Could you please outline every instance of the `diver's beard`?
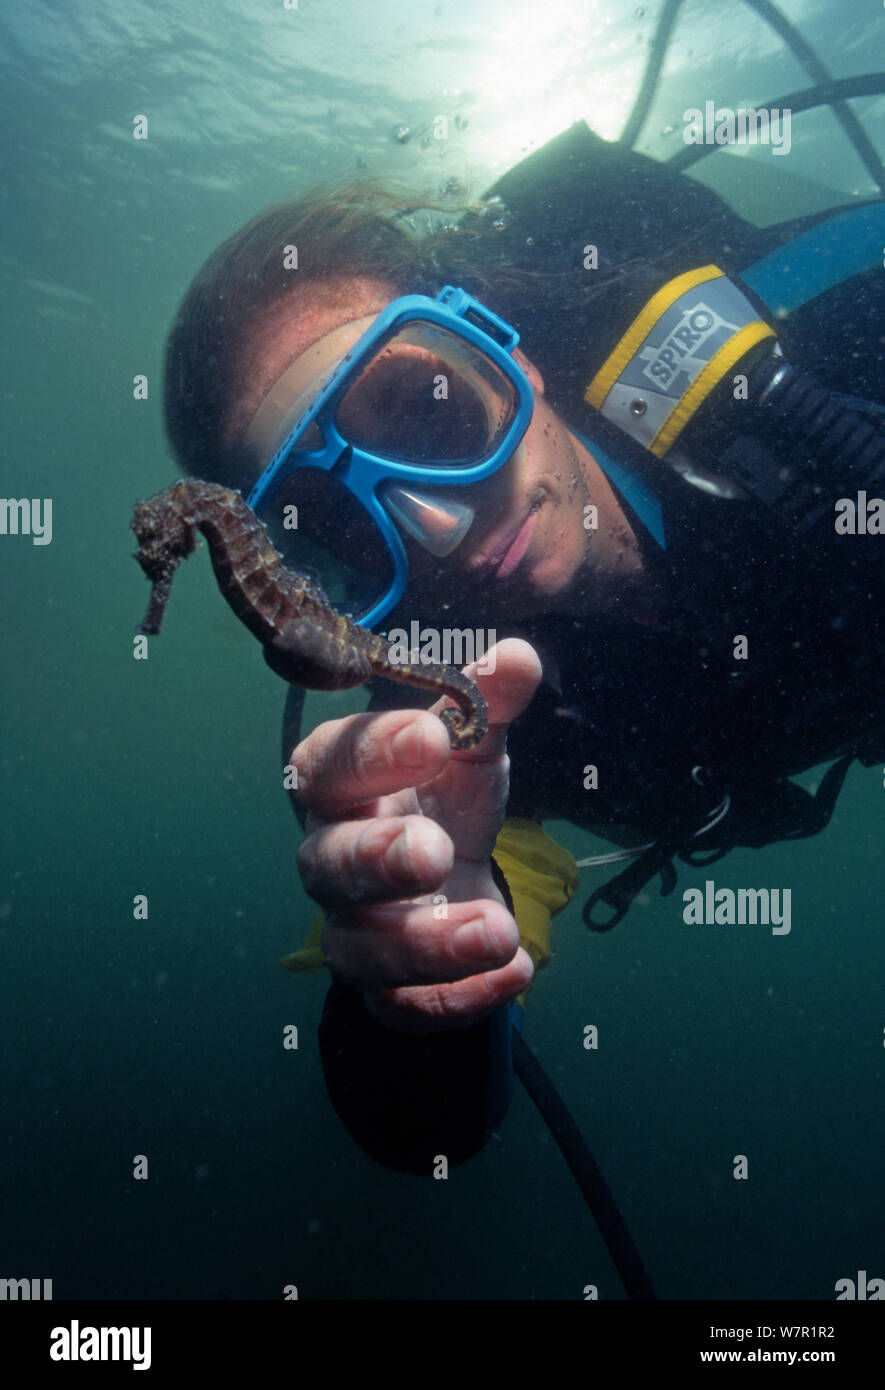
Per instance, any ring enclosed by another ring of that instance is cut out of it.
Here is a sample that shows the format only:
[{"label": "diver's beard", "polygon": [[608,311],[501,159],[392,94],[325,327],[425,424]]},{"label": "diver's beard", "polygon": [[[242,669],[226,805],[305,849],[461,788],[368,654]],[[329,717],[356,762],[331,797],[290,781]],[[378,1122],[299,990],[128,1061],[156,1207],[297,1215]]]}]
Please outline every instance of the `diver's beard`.
[{"label": "diver's beard", "polygon": [[637,621],[645,624],[657,622],[664,602],[665,591],[662,577],[655,572],[655,565],[644,548],[642,566],[636,570],[625,570],[609,565],[602,567],[593,564],[592,549],[594,532],[589,532],[584,560],[566,594],[562,596],[567,601],[561,606],[551,606],[551,611],[570,612],[577,616],[596,618],[604,616],[613,621]]}]

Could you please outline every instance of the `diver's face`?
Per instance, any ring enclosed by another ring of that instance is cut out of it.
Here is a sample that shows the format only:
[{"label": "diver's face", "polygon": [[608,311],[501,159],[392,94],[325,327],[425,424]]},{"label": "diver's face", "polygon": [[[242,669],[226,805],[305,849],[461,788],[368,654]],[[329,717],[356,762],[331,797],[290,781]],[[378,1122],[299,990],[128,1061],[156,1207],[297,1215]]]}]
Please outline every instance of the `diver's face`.
[{"label": "diver's face", "polygon": [[[576,580],[593,578],[577,587],[602,602],[610,582],[635,567],[629,533],[607,481],[544,398],[544,382],[531,362],[517,350],[515,356],[529,377],[534,391],[534,412],[524,439],[511,460],[483,483],[438,489],[440,497],[468,502],[476,517],[462,544],[445,559],[434,558],[408,537],[404,538],[410,562],[409,603],[439,609],[441,579],[448,604],[480,622],[484,614],[516,617],[575,606]],[[273,384],[298,361],[306,381],[329,372],[397,293],[381,282],[364,279],[345,282],[313,282],[302,288],[290,303],[275,304],[252,329],[243,353],[245,390],[229,428],[242,435]],[[588,504],[596,505],[598,525],[591,529],[586,525]]]}]

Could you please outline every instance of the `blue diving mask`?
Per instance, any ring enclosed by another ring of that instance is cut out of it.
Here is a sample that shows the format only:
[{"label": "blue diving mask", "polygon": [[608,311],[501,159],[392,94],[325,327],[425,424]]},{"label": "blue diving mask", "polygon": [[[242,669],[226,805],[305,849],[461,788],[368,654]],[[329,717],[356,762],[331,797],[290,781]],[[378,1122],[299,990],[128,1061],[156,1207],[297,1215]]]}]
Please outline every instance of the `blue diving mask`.
[{"label": "blue diving mask", "polygon": [[446,285],[435,298],[409,294],[390,303],[379,315],[342,325],[304,351],[276,383],[252,419],[244,442],[247,453],[263,469],[247,498],[289,567],[314,577],[334,604],[371,628],[397,605],[409,583],[409,565],[401,531],[434,557],[448,556],[461,544],[474,519],[474,509],[440,490],[480,482],[498,471],[515,453],[531,421],[534,403],[530,381],[512,356],[519,333],[462,290]]}]

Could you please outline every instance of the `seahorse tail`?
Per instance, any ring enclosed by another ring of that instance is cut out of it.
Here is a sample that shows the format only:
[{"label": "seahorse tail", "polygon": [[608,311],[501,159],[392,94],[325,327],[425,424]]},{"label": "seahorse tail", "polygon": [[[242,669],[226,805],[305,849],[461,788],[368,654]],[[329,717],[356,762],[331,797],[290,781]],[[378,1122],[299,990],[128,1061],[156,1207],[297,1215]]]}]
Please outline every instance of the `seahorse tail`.
[{"label": "seahorse tail", "polygon": [[[476,746],[486,734],[488,728],[487,709],[485,702],[481,696],[474,700],[468,695],[463,699],[467,709],[452,706],[442,710],[440,717],[447,730],[452,750],[463,751]],[[448,692],[454,699],[458,696]]]},{"label": "seahorse tail", "polygon": [[386,648],[383,655],[370,654],[371,665],[376,675],[448,696],[456,702],[456,708],[449,707],[442,711],[440,716],[447,730],[452,748],[461,751],[474,747],[485,735],[488,727],[486,703],[476,684],[455,668],[432,663],[401,664],[389,661]]}]

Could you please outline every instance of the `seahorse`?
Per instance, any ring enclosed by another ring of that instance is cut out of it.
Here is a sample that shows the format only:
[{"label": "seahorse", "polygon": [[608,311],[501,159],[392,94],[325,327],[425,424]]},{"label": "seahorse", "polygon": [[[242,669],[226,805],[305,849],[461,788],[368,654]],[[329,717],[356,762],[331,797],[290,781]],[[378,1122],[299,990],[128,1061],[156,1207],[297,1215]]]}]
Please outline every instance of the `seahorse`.
[{"label": "seahorse", "polygon": [[152,585],[148,611],[137,632],[147,635],[159,634],[177,565],[197,548],[197,531],[206,537],[218,588],[236,615],[262,644],[265,658],[273,670],[288,682],[310,690],[333,691],[356,687],[376,675],[451,697],[459,708],[447,707],[440,713],[453,749],[464,750],[475,746],[487,732],[487,706],[475,683],[453,667],[432,663],[408,664],[390,661],[388,641],[358,626],[331,606],[324,593],[311,579],[288,568],[268,538],[266,530],[238,492],[198,479],[180,481],[156,496],[136,505],[131,525],[139,544],[135,557]]}]

